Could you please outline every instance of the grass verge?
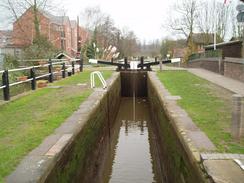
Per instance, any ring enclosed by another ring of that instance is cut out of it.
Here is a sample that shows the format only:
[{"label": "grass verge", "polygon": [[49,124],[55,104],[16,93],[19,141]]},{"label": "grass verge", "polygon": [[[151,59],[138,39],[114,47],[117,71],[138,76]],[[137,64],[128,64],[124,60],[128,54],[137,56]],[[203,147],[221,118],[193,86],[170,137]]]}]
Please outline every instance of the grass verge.
[{"label": "grass verge", "polygon": [[[51,85],[65,86],[60,88],[46,88],[40,89],[25,96],[0,106],[0,182],[3,182],[3,178],[13,171],[14,169],[25,155],[40,144],[45,137],[49,135],[76,110],[77,110],[82,101],[83,101],[90,95],[92,91],[89,87],[89,79],[90,71],[84,71],[84,72],[56,82]],[[112,71],[102,71],[103,75],[106,79],[111,76]],[[76,85],[79,83],[87,83],[88,87],[80,87]]]},{"label": "grass verge", "polygon": [[226,95],[220,95],[221,91],[215,86],[209,82],[198,77],[186,71],[167,71],[163,72],[158,72],[158,76],[161,81],[169,91],[173,95],[178,95],[183,98],[177,102],[189,115],[201,130],[205,132],[210,139],[216,146],[219,152],[240,153],[244,153],[244,138],[239,142],[234,141],[231,136],[230,132],[231,116],[231,103],[226,100]]}]

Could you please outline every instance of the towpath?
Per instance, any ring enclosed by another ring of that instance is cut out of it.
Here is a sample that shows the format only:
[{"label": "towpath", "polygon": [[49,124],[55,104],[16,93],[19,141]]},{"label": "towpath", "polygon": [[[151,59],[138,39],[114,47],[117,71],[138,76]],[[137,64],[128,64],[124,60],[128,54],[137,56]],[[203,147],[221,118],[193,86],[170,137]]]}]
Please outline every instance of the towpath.
[{"label": "towpath", "polygon": [[203,69],[197,68],[182,68],[170,67],[164,66],[163,70],[186,70],[193,74],[198,76],[211,82],[228,90],[234,93],[239,94],[244,96],[244,83],[219,74]]}]

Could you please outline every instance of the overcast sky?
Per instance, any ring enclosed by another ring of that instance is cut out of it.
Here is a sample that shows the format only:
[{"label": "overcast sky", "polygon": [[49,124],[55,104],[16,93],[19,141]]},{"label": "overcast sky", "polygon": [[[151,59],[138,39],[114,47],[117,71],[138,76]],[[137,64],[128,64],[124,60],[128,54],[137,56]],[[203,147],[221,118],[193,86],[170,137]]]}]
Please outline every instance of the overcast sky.
[{"label": "overcast sky", "polygon": [[[67,11],[67,13],[70,17],[75,19],[77,15],[87,7],[91,7],[98,6],[100,7],[102,11],[110,15],[114,19],[115,23],[118,28],[128,27],[129,29],[134,31],[137,36],[141,41],[146,40],[147,42],[156,39],[160,39],[168,36],[172,36],[170,31],[163,29],[162,27],[169,14],[172,9],[174,4],[183,0],[63,0],[62,3]],[[233,4],[239,0],[227,0],[228,2],[232,1]],[[224,3],[224,0],[218,0],[216,1]],[[210,1],[212,0],[205,0]]]},{"label": "overcast sky", "polygon": [[172,4],[173,0],[67,0],[63,2],[66,10],[67,8],[67,13],[71,18],[75,18],[78,14],[87,7],[100,6],[101,10],[106,13],[110,15],[113,19],[115,23],[118,28],[128,27],[129,29],[134,31],[138,38],[142,40],[147,40],[147,41],[161,38],[166,35],[162,29],[162,25],[164,21],[166,14],[169,10],[171,4]]},{"label": "overcast sky", "polygon": [[[77,15],[80,15],[85,8],[90,7],[99,6],[103,12],[111,16],[115,23],[118,28],[128,27],[129,29],[134,31],[137,36],[141,41],[145,40],[148,41],[156,39],[160,39],[164,37],[170,36],[170,31],[164,30],[162,27],[167,17],[167,15],[172,9],[174,3],[181,1],[182,0],[53,0],[57,2],[61,2],[61,6],[65,8],[68,16],[73,19],[76,19]],[[4,25],[0,19],[0,29],[3,29],[7,27],[5,23]],[[4,12],[0,12],[0,18],[3,19],[1,15]],[[217,0],[220,2],[224,2],[224,0]],[[239,0],[231,0],[235,2]]]}]

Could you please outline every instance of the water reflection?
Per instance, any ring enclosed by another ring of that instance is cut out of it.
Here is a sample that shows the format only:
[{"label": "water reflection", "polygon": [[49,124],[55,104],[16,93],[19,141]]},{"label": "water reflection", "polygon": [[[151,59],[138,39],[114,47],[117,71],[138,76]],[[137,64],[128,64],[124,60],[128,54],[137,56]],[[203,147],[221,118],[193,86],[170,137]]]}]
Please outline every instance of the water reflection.
[{"label": "water reflection", "polygon": [[122,98],[120,109],[117,116],[116,123],[120,123],[121,125],[119,132],[118,142],[113,150],[111,158],[113,158],[112,168],[109,173],[108,182],[115,183],[122,183],[137,182],[141,183],[156,182],[152,163],[152,158],[150,153],[149,134],[147,125],[150,121],[150,117],[149,112],[147,101],[144,99],[136,99],[136,111],[133,111],[133,98]]}]

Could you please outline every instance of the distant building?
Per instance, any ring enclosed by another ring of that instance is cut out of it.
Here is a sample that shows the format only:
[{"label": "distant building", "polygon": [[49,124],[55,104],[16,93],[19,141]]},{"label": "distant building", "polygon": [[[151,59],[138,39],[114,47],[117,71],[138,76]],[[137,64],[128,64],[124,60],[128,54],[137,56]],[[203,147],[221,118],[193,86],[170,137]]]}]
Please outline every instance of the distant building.
[{"label": "distant building", "polygon": [[[195,33],[192,35],[193,45],[193,51],[196,53],[200,53],[204,52],[204,46],[211,44],[214,44],[214,34],[199,33]],[[219,36],[217,36],[217,42],[221,42],[221,40]]]},{"label": "distant building", "polygon": [[16,47],[13,43],[12,34],[14,33],[10,30],[0,30],[0,61],[0,63],[1,61],[0,66],[3,61],[5,55],[7,54],[18,57],[22,57],[21,56],[22,51],[20,47]]},{"label": "distant building", "polygon": [[[57,48],[66,52],[70,55],[75,56],[81,47],[83,42],[88,39],[88,33],[81,27],[78,24],[75,20],[71,20],[66,16],[55,16],[47,12],[43,11],[39,11],[38,14],[40,33],[48,38],[49,41]],[[24,47],[29,45],[32,43],[35,36],[35,31],[33,19],[34,19],[33,13],[33,9],[29,8],[28,10],[19,17],[19,19],[14,22],[13,27],[13,44],[19,47]]]},{"label": "distant building", "polygon": [[171,57],[176,58],[182,58],[180,59],[184,58],[185,55],[187,50],[186,48],[174,48],[173,51],[173,56]]}]

